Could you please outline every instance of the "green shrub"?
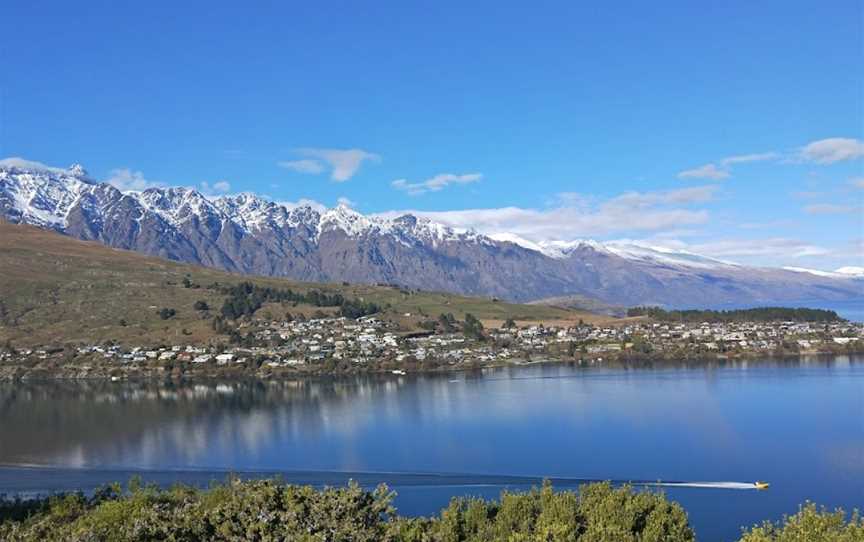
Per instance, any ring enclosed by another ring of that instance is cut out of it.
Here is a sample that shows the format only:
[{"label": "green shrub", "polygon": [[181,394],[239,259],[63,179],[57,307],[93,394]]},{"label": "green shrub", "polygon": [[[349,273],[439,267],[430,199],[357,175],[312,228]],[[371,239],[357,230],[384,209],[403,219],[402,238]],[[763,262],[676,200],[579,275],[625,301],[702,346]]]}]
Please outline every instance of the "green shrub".
[{"label": "green shrub", "polygon": [[[549,484],[523,492],[503,492],[499,501],[463,497],[455,498],[436,518],[399,518],[392,506],[393,495],[384,485],[370,492],[351,482],[347,487],[321,489],[287,485],[276,480],[232,481],[203,490],[179,484],[167,490],[144,485],[134,478],[124,491],[118,484],[102,488],[89,497],[77,493],[32,500],[0,500],[0,540],[6,542],[84,541],[109,542],[167,540],[178,541],[223,541],[378,542],[569,542],[687,542],[696,540],[683,509],[662,494],[602,483],[582,486],[578,491],[554,492]],[[740,542],[864,542],[864,523],[856,513],[847,521],[843,511],[828,512],[808,503],[795,515],[778,524],[766,523],[745,532]]]},{"label": "green shrub", "polygon": [[808,502],[802,506],[797,514],[784,518],[783,522],[773,523],[767,521],[744,532],[740,542],[857,542],[864,541],[864,521],[855,510],[847,523],[845,512],[841,509],[830,512],[823,508],[819,509],[815,504]]}]

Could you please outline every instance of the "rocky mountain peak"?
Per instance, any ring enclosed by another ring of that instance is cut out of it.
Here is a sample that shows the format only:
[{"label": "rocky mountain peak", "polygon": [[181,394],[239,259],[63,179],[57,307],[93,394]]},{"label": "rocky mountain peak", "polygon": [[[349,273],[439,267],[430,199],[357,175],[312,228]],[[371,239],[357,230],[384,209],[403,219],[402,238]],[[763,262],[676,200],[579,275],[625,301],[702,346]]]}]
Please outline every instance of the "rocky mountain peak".
[{"label": "rocky mountain peak", "polygon": [[78,163],[73,163],[67,170],[72,176],[84,179],[89,179],[89,175],[86,169],[82,165]]}]

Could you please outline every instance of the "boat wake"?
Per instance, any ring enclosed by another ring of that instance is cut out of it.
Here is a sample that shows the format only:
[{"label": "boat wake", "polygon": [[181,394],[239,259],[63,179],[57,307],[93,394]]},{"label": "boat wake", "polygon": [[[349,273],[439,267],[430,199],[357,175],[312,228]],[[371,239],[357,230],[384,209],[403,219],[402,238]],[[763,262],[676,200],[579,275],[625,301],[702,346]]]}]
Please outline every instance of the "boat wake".
[{"label": "boat wake", "polygon": [[648,482],[632,483],[636,485],[666,487],[697,488],[719,489],[742,490],[750,490],[757,489],[757,484],[745,482],[662,482]]},{"label": "boat wake", "polygon": [[394,488],[448,487],[455,488],[489,487],[510,488],[524,488],[541,485],[547,479],[556,489],[575,488],[583,484],[608,481],[614,485],[667,488],[693,488],[727,490],[747,490],[760,489],[755,483],[720,481],[681,481],[602,479],[563,477],[519,476],[476,474],[401,472],[238,470],[197,468],[161,469],[126,468],[74,468],[50,466],[0,465],[0,494],[80,490],[87,491],[104,484],[127,480],[139,475],[147,481],[161,485],[170,485],[177,482],[202,486],[234,476],[246,479],[277,477],[286,483],[321,487],[345,485],[352,480],[365,487],[373,487],[382,483]]}]

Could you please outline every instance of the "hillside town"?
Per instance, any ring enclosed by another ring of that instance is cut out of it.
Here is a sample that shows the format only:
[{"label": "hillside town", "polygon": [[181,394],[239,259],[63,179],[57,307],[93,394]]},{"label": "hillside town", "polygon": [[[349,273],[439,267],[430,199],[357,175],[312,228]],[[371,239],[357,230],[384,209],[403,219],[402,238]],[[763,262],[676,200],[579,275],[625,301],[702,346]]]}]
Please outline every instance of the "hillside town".
[{"label": "hillside town", "polygon": [[23,372],[7,369],[60,365],[84,374],[135,373],[189,375],[237,371],[265,377],[301,373],[320,374],[380,371],[398,374],[420,371],[451,370],[515,363],[565,361],[593,364],[633,361],[702,360],[826,353],[852,353],[864,351],[864,324],[841,321],[824,323],[796,322],[673,323],[630,318],[617,325],[597,326],[580,322],[566,327],[539,324],[523,325],[510,321],[497,328],[471,328],[447,315],[425,329],[406,330],[377,314],[360,318],[332,317],[284,321],[257,319],[243,322],[236,331],[237,340],[199,345],[143,345],[130,347],[117,344],[99,344],[17,350],[10,346],[0,349],[0,367],[6,378]]}]

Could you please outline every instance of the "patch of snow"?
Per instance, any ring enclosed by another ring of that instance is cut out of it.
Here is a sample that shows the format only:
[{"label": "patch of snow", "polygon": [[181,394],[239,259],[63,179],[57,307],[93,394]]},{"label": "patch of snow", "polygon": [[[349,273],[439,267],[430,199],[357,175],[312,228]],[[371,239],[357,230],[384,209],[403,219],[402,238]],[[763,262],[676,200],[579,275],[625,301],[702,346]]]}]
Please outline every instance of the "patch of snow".
[{"label": "patch of snow", "polygon": [[530,250],[543,253],[544,249],[539,244],[523,238],[515,234],[504,232],[497,233],[488,235],[489,238],[495,241],[502,242],[508,242]]}]

